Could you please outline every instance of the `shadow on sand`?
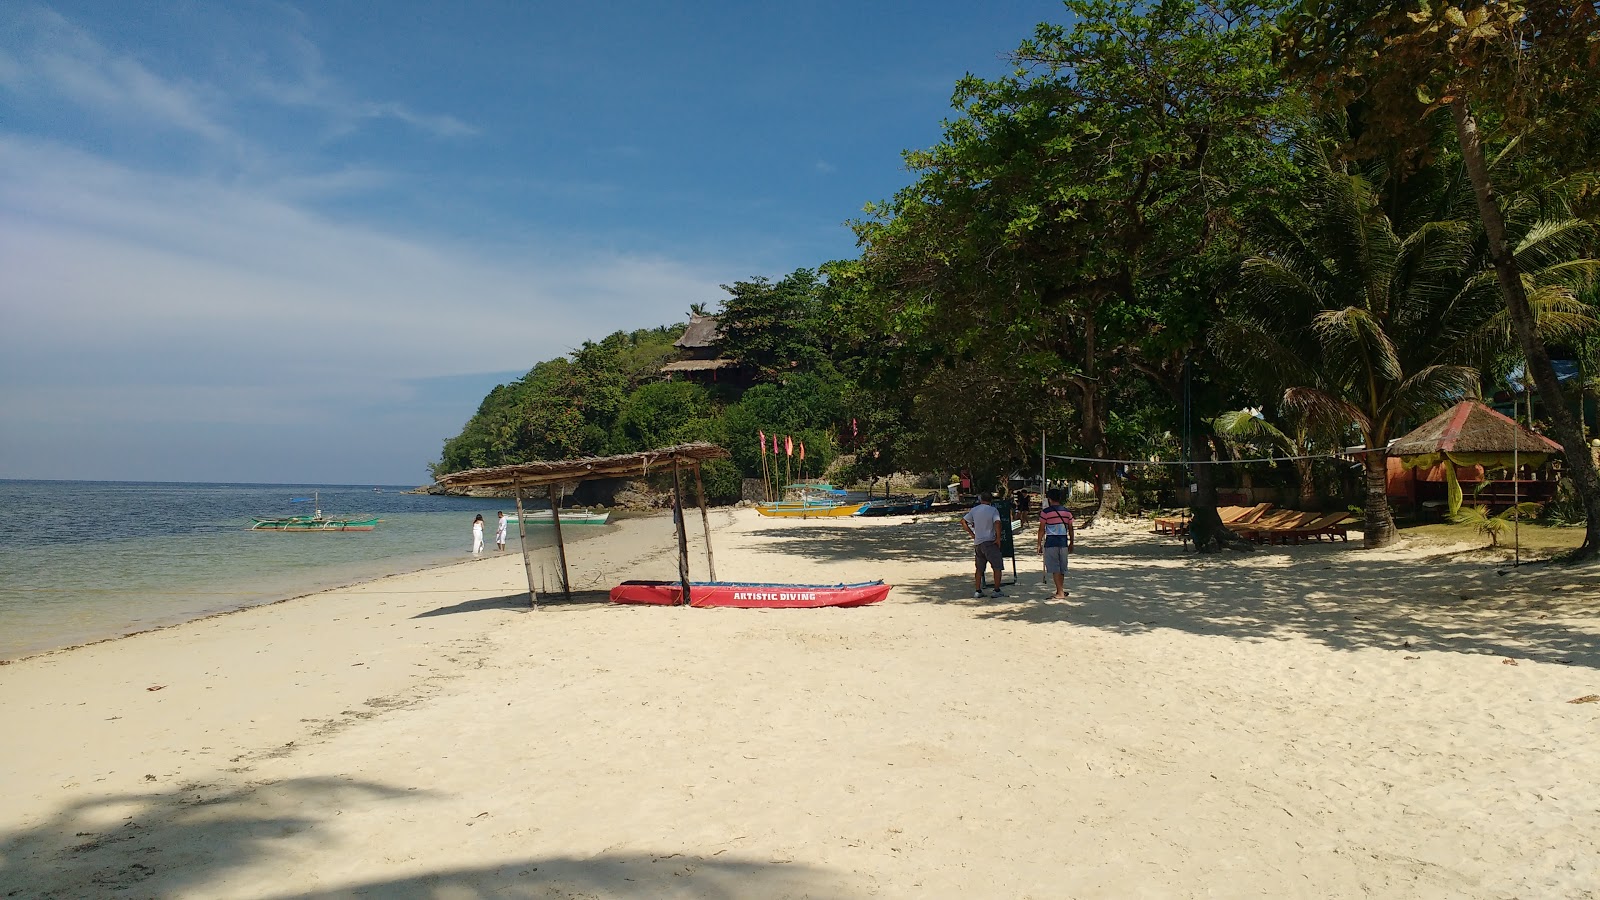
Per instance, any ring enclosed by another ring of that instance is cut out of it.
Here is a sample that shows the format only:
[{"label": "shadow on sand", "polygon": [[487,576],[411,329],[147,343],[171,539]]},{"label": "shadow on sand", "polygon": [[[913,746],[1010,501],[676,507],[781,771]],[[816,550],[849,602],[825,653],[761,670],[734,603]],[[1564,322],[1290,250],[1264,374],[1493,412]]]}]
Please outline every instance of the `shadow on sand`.
[{"label": "shadow on sand", "polygon": [[[1003,598],[971,598],[971,577],[949,576],[897,585],[896,599],[968,606],[980,618],[1033,623],[1061,622],[1122,633],[1162,628],[1255,641],[1309,638],[1334,649],[1420,649],[1489,654],[1600,668],[1600,636],[1588,622],[1600,607],[1600,567],[1537,566],[1500,575],[1493,562],[1454,555],[1420,559],[1362,551],[1358,542],[1317,542],[1294,547],[1265,547],[1254,554],[1199,557],[1170,541],[1134,531],[1085,530],[1068,579],[1069,601],[1050,602],[1039,572],[1039,559],[1026,539],[1019,542],[1020,582]],[[822,524],[768,529],[764,534],[780,552],[829,562],[888,556],[963,561],[971,551],[958,525],[921,520],[872,528],[844,528]]]},{"label": "shadow on sand", "polygon": [[[413,800],[427,793],[350,779],[300,778],[259,786],[186,785],[169,791],[115,795],[66,806],[46,822],[0,836],[0,897],[73,898],[96,896],[150,897],[205,894],[208,885],[222,885],[243,868],[290,857],[290,839],[303,848],[308,837],[317,842],[319,825],[350,805]],[[845,875],[795,863],[764,863],[664,852],[651,853],[609,853],[587,858],[530,857],[478,868],[443,868],[421,874],[310,891],[263,896],[319,898],[362,896],[397,898],[504,898],[567,896],[642,897],[681,895],[710,898],[765,896],[851,896],[839,887]]]},{"label": "shadow on sand", "polygon": [[[531,611],[528,593],[526,591],[502,596],[477,598],[419,613],[412,617],[416,619],[458,614],[498,610]],[[538,598],[538,608],[556,607],[561,608],[592,607],[596,605],[609,604],[609,591],[596,589],[573,590],[570,599],[560,593],[539,593]]]}]

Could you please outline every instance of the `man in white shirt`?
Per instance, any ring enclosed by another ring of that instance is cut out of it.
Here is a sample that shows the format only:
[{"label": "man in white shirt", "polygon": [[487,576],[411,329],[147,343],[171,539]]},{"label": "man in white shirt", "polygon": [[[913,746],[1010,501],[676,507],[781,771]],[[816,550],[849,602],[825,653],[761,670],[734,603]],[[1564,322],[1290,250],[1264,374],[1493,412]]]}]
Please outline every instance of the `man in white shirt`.
[{"label": "man in white shirt", "polygon": [[983,598],[983,576],[986,567],[993,567],[993,597],[1005,597],[1001,587],[1003,560],[1000,544],[1001,517],[998,511],[992,504],[992,495],[984,491],[978,504],[962,517],[962,525],[974,542],[976,571],[974,598]]}]

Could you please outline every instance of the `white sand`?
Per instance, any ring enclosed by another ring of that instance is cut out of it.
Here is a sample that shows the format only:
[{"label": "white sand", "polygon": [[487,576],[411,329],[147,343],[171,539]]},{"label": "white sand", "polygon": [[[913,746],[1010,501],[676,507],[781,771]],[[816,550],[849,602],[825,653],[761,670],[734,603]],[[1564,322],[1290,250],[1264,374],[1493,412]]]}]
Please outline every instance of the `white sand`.
[{"label": "white sand", "polygon": [[[1600,704],[1566,702],[1600,691],[1600,574],[1542,568],[1500,577],[1483,561],[1423,560],[1424,550],[1361,551],[1354,541],[1200,560],[1130,526],[1085,530],[1065,603],[1048,603],[1032,553],[1009,598],[973,600],[964,536],[950,523],[879,520],[779,521],[715,511],[717,573],[726,579],[832,582],[882,577],[897,585],[884,605],[848,610],[703,610],[580,603],[525,609],[521,561],[515,555],[403,576],[0,666],[0,705],[8,731],[0,755],[0,897],[737,897],[1584,897],[1600,889]],[[589,601],[622,577],[674,577],[670,523],[659,517],[571,547],[576,578]]]}]

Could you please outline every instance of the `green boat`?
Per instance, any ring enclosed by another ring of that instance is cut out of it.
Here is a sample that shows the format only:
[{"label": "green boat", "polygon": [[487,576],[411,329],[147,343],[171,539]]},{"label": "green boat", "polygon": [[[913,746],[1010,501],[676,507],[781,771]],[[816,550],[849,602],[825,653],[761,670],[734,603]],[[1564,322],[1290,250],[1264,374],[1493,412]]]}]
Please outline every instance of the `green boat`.
[{"label": "green boat", "polygon": [[[606,525],[609,518],[609,511],[574,510],[561,511],[560,521],[562,525]],[[527,512],[524,520],[528,526],[552,525],[554,521],[550,510],[536,510]],[[515,524],[519,521],[517,514],[511,514],[506,517],[508,523]]]},{"label": "green boat", "polygon": [[313,498],[294,498],[290,503],[310,502],[314,504],[314,514],[310,515],[269,518],[252,517],[251,530],[286,532],[372,532],[381,519],[376,517],[362,518],[342,518],[324,517],[320,509],[319,493],[314,492]]}]

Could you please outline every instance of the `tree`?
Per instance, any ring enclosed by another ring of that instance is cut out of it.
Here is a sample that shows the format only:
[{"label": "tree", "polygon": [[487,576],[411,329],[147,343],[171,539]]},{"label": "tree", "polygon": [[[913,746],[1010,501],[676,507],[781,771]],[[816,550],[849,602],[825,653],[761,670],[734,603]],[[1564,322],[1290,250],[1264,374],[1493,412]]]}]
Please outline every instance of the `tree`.
[{"label": "tree", "polygon": [[1323,144],[1307,145],[1318,175],[1307,184],[1303,211],[1292,218],[1266,217],[1253,229],[1260,252],[1244,261],[1240,277],[1248,311],[1229,321],[1223,345],[1244,370],[1262,372],[1284,365],[1307,378],[1284,391],[1283,403],[1319,422],[1335,422],[1359,429],[1365,448],[1366,491],[1364,533],[1367,547],[1381,547],[1394,541],[1394,526],[1387,500],[1387,446],[1403,422],[1420,420],[1423,412],[1476,392],[1478,375],[1472,363],[1481,345],[1483,327],[1498,304],[1476,286],[1474,275],[1484,267],[1473,226],[1454,220],[1393,221],[1383,208],[1377,188],[1365,174],[1349,170],[1329,156]]},{"label": "tree", "polygon": [[[981,367],[1002,362],[1037,379],[1046,402],[1073,408],[1079,418],[1079,445],[1089,456],[1111,457],[1108,400],[1117,381],[1182,363],[1178,345],[1199,343],[1209,290],[1167,292],[1179,305],[1152,303],[1148,285],[1165,280],[1225,237],[1236,206],[1276,176],[1278,80],[1268,61],[1268,39],[1256,20],[1237,9],[1176,0],[1145,4],[1071,0],[1066,5],[1079,21],[1071,30],[1045,24],[1015,52],[1016,73],[995,81],[963,78],[954,98],[962,113],[935,148],[906,154],[917,181],[855,226],[864,247],[862,268],[888,333],[903,337],[901,359],[926,366]],[[1172,330],[1160,360],[1133,364],[1153,331]],[[1120,484],[1110,463],[1097,466],[1096,484]],[[1103,508],[1115,505],[1116,491],[1101,498]]]},{"label": "tree", "polygon": [[1600,93],[1600,11],[1591,0],[1473,0],[1419,5],[1381,0],[1303,0],[1284,15],[1281,48],[1292,71],[1307,79],[1328,107],[1357,106],[1366,121],[1365,144],[1392,147],[1402,158],[1422,155],[1431,144],[1425,139],[1426,120],[1436,111],[1448,111],[1472,187],[1493,267],[1513,329],[1585,507],[1589,524],[1579,557],[1600,556],[1600,479],[1583,433],[1563,399],[1555,369],[1536,328],[1534,312],[1508,234],[1480,125],[1485,112],[1512,137],[1536,139],[1548,151],[1546,178],[1574,164],[1593,169],[1583,155],[1582,136],[1593,134]]}]

